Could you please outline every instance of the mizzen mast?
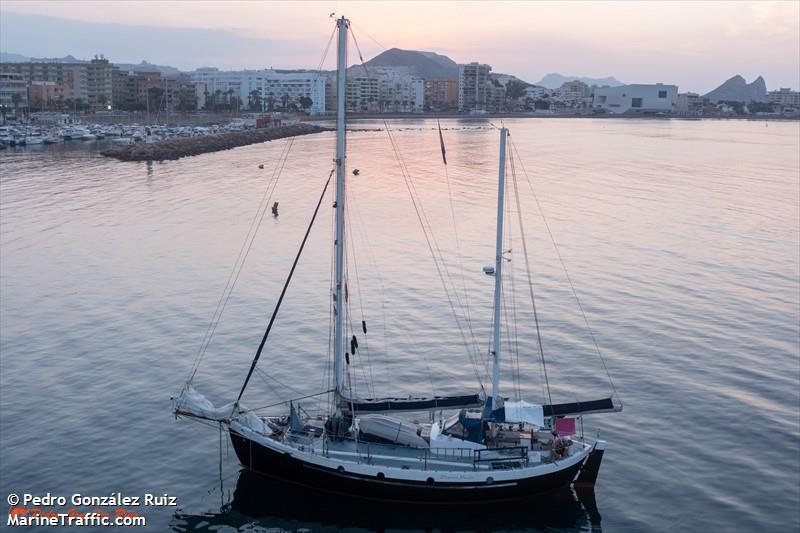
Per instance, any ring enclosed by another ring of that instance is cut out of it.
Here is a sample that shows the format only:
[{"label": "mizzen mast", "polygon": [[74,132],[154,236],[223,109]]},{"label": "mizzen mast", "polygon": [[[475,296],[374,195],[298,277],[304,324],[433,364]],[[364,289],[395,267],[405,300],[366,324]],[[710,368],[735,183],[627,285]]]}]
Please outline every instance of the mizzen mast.
[{"label": "mizzen mast", "polygon": [[500,331],[500,321],[502,305],[502,283],[503,249],[504,202],[505,186],[505,163],[507,128],[500,128],[499,166],[498,189],[496,250],[495,265],[494,311],[493,316],[493,336],[492,353],[493,357],[492,376],[491,409],[496,410],[503,406],[499,388],[500,373],[499,364],[501,344]]}]

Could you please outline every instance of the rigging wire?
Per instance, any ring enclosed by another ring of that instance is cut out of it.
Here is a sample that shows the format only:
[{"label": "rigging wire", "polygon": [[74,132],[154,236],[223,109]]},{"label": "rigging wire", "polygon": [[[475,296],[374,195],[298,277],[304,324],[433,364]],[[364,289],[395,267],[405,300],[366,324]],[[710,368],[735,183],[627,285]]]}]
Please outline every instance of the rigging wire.
[{"label": "rigging wire", "polygon": [[246,235],[217,304],[211,320],[208,325],[195,358],[184,388],[192,383],[201,362],[210,344],[216,329],[243,269],[274,192],[276,188],[295,138],[291,136],[283,146],[270,179],[251,222]]},{"label": "rigging wire", "polygon": [[[511,283],[510,292],[510,305],[506,304],[506,320],[508,325],[508,308],[510,307],[512,316],[511,325],[513,332],[507,331],[511,366],[512,382],[515,386],[517,400],[521,400],[521,382],[519,360],[519,341],[517,323],[517,310],[515,280],[516,275],[515,270],[515,262],[509,259],[509,278]],[[504,218],[507,227],[508,245],[508,251],[513,252],[513,230],[511,202],[509,195],[505,195],[506,213],[508,214]],[[507,302],[506,298],[504,292],[503,301]]]},{"label": "rigging wire", "polygon": [[[421,204],[417,207],[417,202],[414,198],[416,190],[407,167],[400,153],[400,149],[393,137],[388,123],[384,120],[384,124],[406,185],[411,195],[412,202],[427,242],[446,295],[458,327],[475,374],[482,391],[485,391],[476,360],[470,351],[469,342],[464,334],[463,328],[459,319],[447,285],[448,280],[452,286],[453,294],[460,308],[464,309],[443,257],[426,214]],[[477,357],[477,361],[483,362],[484,372],[488,375],[489,371],[486,365],[486,360],[480,357],[480,352],[467,307],[464,317],[472,340],[472,345]],[[366,31],[355,23],[351,23],[351,31],[358,54],[365,71],[369,74],[364,58],[352,27],[356,27],[385,51],[386,47]],[[447,180],[448,194],[450,194],[450,181],[448,176]],[[438,258],[431,244],[431,240],[439,254]],[[447,276],[447,282],[442,274],[442,268]],[[456,240],[459,247],[459,258],[461,255],[457,235]],[[462,263],[461,271],[463,279],[464,268]],[[466,281],[464,281],[465,295],[466,299]],[[455,218],[453,214],[453,224],[455,229]],[[451,196],[451,209],[452,207],[452,194]],[[441,261],[441,269],[438,262]],[[422,210],[422,216],[419,215]],[[425,225],[427,222],[427,230]]]},{"label": "rigging wire", "polygon": [[331,180],[334,173],[333,168],[329,174],[324,186],[308,227],[306,231],[287,278],[279,297],[266,329],[251,365],[250,369],[239,393],[236,401],[234,405],[237,406],[255,369],[277,315],[305,245]]},{"label": "rigging wire", "polygon": [[[349,234],[348,242],[350,243],[350,248],[354,270],[356,286],[356,290],[358,295],[358,302],[362,321],[366,320],[366,316],[364,311],[360,280],[358,272],[358,264],[355,251],[355,240],[353,236],[352,223],[350,213],[354,208],[352,201],[353,195],[348,198],[350,206],[350,209],[345,212],[348,219],[347,230]],[[368,393],[371,391],[372,396],[375,397],[374,384],[374,378],[368,340],[366,333],[363,337],[365,357],[367,361],[367,367],[369,375],[369,380],[367,380],[367,389]],[[354,329],[352,325],[352,311],[351,313],[351,335],[355,335]],[[365,381],[366,379],[366,370],[365,372]]]},{"label": "rigging wire", "polygon": [[543,220],[549,236],[560,262],[584,321],[598,355],[608,378],[614,394],[618,394],[617,390],[607,366],[606,362],[587,317],[561,254],[543,210],[523,163],[516,145],[513,140],[510,143],[520,162],[520,165],[529,187],[537,205],[537,208]]},{"label": "rigging wire", "polygon": [[[485,395],[486,392],[479,373],[477,364],[470,349],[470,345],[453,301],[453,295],[460,306],[461,306],[457,291],[453,291],[452,295],[447,281],[452,285],[452,279],[445,279],[445,273],[450,274],[441,256],[441,251],[432,232],[432,228],[421,204],[418,200],[418,194],[412,180],[396,141],[386,120],[384,120],[386,131],[398,162],[404,182],[408,191],[419,222],[423,231],[424,236],[451,309],[480,387]],[[487,362],[484,360],[484,368]]]},{"label": "rigging wire", "polygon": [[322,57],[318,65],[317,71],[320,73],[324,65],[324,63],[335,35],[337,31],[337,26],[334,25],[334,27],[328,41],[323,53]]},{"label": "rigging wire", "polygon": [[525,263],[529,290],[533,312],[537,338],[544,376],[548,402],[552,406],[552,398],[547,371],[539,321],[531,272],[529,257],[525,235],[516,170],[513,154],[511,151],[512,140],[509,144],[510,160],[516,205],[517,205],[518,219]]},{"label": "rigging wire", "polygon": [[297,389],[285,383],[284,383],[260,369],[257,366],[254,371],[263,378],[272,382],[291,391],[292,393],[301,395],[305,393]]},{"label": "rigging wire", "polygon": [[[348,202],[350,209],[355,215],[358,220],[358,225],[356,225],[356,229],[359,233],[362,240],[365,244],[365,248],[368,260],[371,264],[377,276],[381,291],[382,332],[383,344],[383,357],[388,359],[390,356],[390,352],[387,333],[388,329],[386,315],[386,290],[383,276],[374,255],[372,248],[369,244],[370,240],[367,227],[362,217],[359,205],[355,195],[349,198]],[[384,388],[388,386],[388,382],[385,375],[383,381]]]},{"label": "rigging wire", "polygon": [[[437,124],[439,131],[445,175],[451,216],[456,244],[464,298],[464,305],[465,319],[471,332],[472,330],[472,324],[469,301],[469,294],[467,290],[464,263],[457,226],[454,204],[448,167],[445,154],[444,142],[440,123],[437,118]],[[474,334],[473,341],[475,345],[475,349],[479,354],[479,349]]]}]

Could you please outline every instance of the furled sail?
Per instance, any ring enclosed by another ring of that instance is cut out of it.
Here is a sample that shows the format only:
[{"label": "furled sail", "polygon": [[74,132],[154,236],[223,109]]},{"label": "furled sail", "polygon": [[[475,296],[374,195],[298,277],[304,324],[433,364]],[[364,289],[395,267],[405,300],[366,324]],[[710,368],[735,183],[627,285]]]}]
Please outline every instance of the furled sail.
[{"label": "furled sail", "polygon": [[187,416],[215,421],[220,421],[229,419],[234,412],[234,404],[230,403],[220,407],[215,407],[204,395],[199,392],[192,386],[188,385],[182,394],[175,403],[175,413],[179,415]]},{"label": "furled sail", "polygon": [[503,406],[498,411],[494,411],[495,420],[509,422],[523,422],[533,424],[539,427],[544,427],[544,411],[542,406],[521,400],[519,401],[505,401]]},{"label": "furled sail", "polygon": [[271,434],[271,430],[257,414],[240,404],[235,408],[233,402],[217,408],[202,394],[189,384],[175,403],[174,409],[175,415],[227,423],[234,419],[240,424],[254,431],[267,435]]},{"label": "furled sail", "polygon": [[543,412],[544,416],[561,416],[608,412],[617,412],[622,410],[622,403],[614,405],[613,398],[606,398],[604,399],[557,404],[543,405]]},{"label": "furled sail", "polygon": [[483,403],[479,394],[447,396],[419,397],[395,398],[378,398],[354,399],[342,398],[342,408],[357,412],[375,412],[394,411],[392,412],[430,410],[450,408],[457,408],[480,407]]}]

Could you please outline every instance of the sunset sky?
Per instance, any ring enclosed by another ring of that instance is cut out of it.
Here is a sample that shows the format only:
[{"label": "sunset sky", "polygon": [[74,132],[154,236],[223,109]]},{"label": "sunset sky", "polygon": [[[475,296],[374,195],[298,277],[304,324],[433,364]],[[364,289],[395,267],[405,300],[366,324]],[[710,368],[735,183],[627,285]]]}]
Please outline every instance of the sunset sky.
[{"label": "sunset sky", "polygon": [[[800,2],[514,2],[343,2],[332,1],[301,3],[269,2],[44,2],[3,0],[0,4],[0,51],[39,57],[72,55],[86,59],[99,52],[115,62],[138,62],[142,60],[189,69],[207,65],[223,68],[317,68],[332,28],[331,12],[347,15],[354,23],[355,34],[367,60],[388,47],[433,51],[447,55],[458,62],[479,61],[491,64],[494,71],[514,74],[532,83],[551,71],[576,76],[604,77],[611,75],[626,83],[674,82],[683,90],[706,92],[737,73],[749,80],[763,74],[769,89],[800,86]],[[334,65],[331,53],[326,66]]]}]

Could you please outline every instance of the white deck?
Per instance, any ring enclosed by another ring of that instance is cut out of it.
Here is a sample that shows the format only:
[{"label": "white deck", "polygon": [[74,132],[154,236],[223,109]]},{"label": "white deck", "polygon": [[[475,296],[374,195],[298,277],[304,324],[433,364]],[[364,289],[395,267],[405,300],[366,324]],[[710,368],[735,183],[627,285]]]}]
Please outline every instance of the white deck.
[{"label": "white deck", "polygon": [[334,440],[326,437],[287,433],[279,436],[253,430],[252,425],[233,420],[230,424],[231,429],[251,440],[280,453],[287,453],[300,460],[321,467],[355,474],[410,481],[485,482],[489,478],[493,481],[510,481],[553,473],[570,467],[584,460],[593,447],[593,443],[574,441],[568,446],[566,457],[552,461],[550,449],[536,449],[536,443],[526,449],[507,445],[497,448],[479,450],[464,447],[436,448],[421,448],[345,440]]}]

